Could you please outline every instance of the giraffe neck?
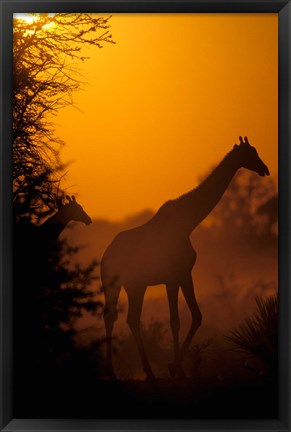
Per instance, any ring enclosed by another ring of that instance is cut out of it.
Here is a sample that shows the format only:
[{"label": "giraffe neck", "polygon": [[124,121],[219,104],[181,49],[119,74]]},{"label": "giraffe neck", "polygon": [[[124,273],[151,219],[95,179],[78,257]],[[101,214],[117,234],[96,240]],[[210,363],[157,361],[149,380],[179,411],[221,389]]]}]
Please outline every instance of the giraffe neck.
[{"label": "giraffe neck", "polygon": [[63,208],[56,213],[45,221],[40,227],[42,230],[42,232],[49,236],[50,241],[57,241],[58,238],[66,226],[70,221],[71,219],[68,212],[67,212],[65,208]]},{"label": "giraffe neck", "polygon": [[205,180],[195,189],[183,195],[173,202],[177,204],[178,216],[184,228],[189,235],[209,214],[220,200],[240,166],[236,159],[233,151],[230,151],[221,162]]}]

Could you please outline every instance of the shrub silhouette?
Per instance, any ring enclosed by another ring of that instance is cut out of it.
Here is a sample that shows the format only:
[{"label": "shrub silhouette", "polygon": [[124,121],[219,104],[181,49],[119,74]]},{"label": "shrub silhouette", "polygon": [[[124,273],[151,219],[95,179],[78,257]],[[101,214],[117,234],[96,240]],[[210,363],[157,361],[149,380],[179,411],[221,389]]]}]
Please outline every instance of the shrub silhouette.
[{"label": "shrub silhouette", "polygon": [[253,316],[249,317],[226,337],[228,341],[235,345],[238,351],[249,354],[263,360],[269,368],[269,372],[272,373],[276,372],[278,357],[278,294],[265,298],[257,295],[255,298],[257,309]]}]

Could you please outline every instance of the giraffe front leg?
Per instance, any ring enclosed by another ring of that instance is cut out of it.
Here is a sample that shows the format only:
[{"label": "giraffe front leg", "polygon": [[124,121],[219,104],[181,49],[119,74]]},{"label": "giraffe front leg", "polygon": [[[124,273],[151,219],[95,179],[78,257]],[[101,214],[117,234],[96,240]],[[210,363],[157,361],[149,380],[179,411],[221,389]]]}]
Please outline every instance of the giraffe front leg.
[{"label": "giraffe front leg", "polygon": [[103,285],[105,297],[104,318],[106,333],[106,372],[110,380],[116,380],[117,378],[114,372],[112,361],[112,335],[114,324],[118,317],[117,307],[118,297],[121,289],[121,285],[115,284],[108,284],[108,285],[104,283]]},{"label": "giraffe front leg", "polygon": [[106,313],[104,317],[106,333],[106,372],[110,380],[116,380],[117,378],[114,372],[112,361],[112,333],[115,320],[115,318],[112,313]]},{"label": "giraffe front leg", "polygon": [[148,380],[152,381],[156,378],[153,373],[146,354],[143,343],[141,335],[140,326],[140,319],[142,308],[143,298],[145,290],[139,291],[138,294],[130,295],[130,291],[128,292],[129,306],[128,311],[127,322],[131,330],[136,342],[142,362],[143,368]]},{"label": "giraffe front leg", "polygon": [[196,300],[194,291],[194,287],[191,274],[182,281],[181,287],[184,297],[189,308],[191,313],[192,319],[191,326],[183,344],[180,353],[180,362],[182,362],[185,355],[194,336],[201,324],[202,320],[202,316],[200,311]]},{"label": "giraffe front leg", "polygon": [[175,284],[167,284],[166,288],[167,290],[167,294],[169,303],[170,317],[170,323],[173,337],[174,353],[174,363],[170,363],[168,366],[171,377],[174,378],[177,376],[181,378],[185,376],[180,363],[179,346],[179,336],[180,322],[178,310],[178,297],[179,285]]}]

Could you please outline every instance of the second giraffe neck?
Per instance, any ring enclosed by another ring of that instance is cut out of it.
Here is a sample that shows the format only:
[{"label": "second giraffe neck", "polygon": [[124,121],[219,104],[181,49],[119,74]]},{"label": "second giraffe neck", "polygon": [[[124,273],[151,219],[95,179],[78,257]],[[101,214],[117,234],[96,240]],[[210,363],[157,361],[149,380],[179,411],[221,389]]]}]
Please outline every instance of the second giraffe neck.
[{"label": "second giraffe neck", "polygon": [[45,221],[41,226],[41,227],[44,232],[45,230],[48,235],[52,236],[56,241],[66,226],[70,221],[69,215],[65,211],[61,210],[60,211],[56,213]]}]

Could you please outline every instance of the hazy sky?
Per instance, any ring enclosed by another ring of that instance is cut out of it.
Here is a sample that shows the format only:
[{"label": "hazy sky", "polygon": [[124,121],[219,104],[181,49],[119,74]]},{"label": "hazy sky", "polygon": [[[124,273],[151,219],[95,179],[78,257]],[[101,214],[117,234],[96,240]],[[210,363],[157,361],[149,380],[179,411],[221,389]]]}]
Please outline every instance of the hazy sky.
[{"label": "hazy sky", "polygon": [[278,107],[277,100],[278,20],[276,14],[114,14],[111,19],[111,31],[116,45],[105,45],[103,49],[84,49],[84,55],[89,55],[91,59],[79,66],[85,82],[84,90],[77,93],[74,98],[77,109],[70,107],[60,112],[56,118],[57,134],[67,143],[63,153],[63,161],[72,161],[64,186],[69,194],[76,193],[80,201],[91,216],[116,220],[147,208],[155,210],[165,201],[178,196],[196,186],[200,177],[221,160],[238,140],[238,135],[247,135],[270,170],[275,181],[277,174],[278,133],[277,126]]}]

